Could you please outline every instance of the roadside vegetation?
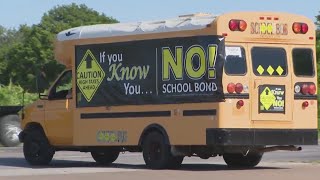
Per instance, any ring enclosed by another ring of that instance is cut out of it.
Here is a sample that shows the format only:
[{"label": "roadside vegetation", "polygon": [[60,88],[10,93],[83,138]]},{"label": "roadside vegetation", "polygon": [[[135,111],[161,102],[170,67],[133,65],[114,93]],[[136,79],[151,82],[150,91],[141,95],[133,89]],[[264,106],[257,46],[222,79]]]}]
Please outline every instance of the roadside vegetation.
[{"label": "roadside vegetation", "polygon": [[24,93],[24,103],[27,104],[32,102],[37,99],[36,86],[35,80],[36,76],[40,71],[45,73],[48,80],[51,82],[55,79],[64,68],[65,67],[59,64],[54,60],[53,49],[53,45],[56,34],[61,31],[69,28],[78,26],[105,23],[105,24],[118,22],[117,20],[111,17],[107,17],[104,13],[100,13],[90,8],[83,4],[77,5],[79,4],[71,3],[73,4],[53,7],[51,10],[43,14],[40,23],[30,26],[23,24],[15,29],[7,29],[0,25],[0,105],[21,105],[23,95]]},{"label": "roadside vegetation", "polygon": [[11,82],[8,86],[0,85],[0,106],[15,105],[20,105],[32,103],[34,101],[38,98],[38,95],[36,93],[32,93],[24,92],[24,90],[21,86],[17,85],[13,85]]}]

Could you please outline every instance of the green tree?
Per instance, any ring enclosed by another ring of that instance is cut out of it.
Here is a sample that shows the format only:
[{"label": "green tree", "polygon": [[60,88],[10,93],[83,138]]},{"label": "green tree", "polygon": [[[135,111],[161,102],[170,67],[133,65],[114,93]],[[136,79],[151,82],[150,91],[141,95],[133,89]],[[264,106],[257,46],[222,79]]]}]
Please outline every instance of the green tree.
[{"label": "green tree", "polygon": [[105,23],[115,23],[119,21],[109,17],[102,13],[101,14],[83,4],[79,5],[73,3],[69,5],[56,6],[43,15],[40,23],[31,27],[23,26],[20,27],[18,32],[23,35],[24,38],[19,42],[15,43],[8,51],[7,56],[7,67],[5,72],[8,76],[6,82],[10,80],[15,84],[21,85],[24,89],[34,91],[35,89],[35,75],[40,69],[44,71],[50,81],[54,80],[58,74],[65,68],[54,60],[53,49],[53,45],[56,34],[63,30],[78,26]]},{"label": "green tree", "polygon": [[14,29],[7,29],[1,26],[0,27],[0,84],[8,84],[9,81],[8,74],[5,72],[7,68],[9,60],[8,57],[8,53],[11,48],[17,43],[20,42],[23,37],[23,34],[20,32]]}]

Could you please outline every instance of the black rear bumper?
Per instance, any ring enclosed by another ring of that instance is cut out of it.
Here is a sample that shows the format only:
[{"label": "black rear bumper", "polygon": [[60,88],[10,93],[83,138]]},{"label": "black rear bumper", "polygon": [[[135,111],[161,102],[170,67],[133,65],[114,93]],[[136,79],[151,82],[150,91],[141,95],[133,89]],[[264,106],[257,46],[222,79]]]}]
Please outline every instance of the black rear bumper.
[{"label": "black rear bumper", "polygon": [[206,130],[206,141],[207,145],[318,145],[318,129],[225,129],[211,128]]}]

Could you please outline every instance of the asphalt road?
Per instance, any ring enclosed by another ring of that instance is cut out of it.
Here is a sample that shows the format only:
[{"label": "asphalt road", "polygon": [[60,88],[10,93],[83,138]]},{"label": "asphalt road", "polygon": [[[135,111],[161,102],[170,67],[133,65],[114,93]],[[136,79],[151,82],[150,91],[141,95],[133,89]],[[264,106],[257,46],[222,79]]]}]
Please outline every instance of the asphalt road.
[{"label": "asphalt road", "polygon": [[98,166],[92,159],[89,153],[71,152],[57,152],[50,166],[32,167],[27,164],[24,159],[21,147],[13,148],[0,148],[0,180],[5,179],[28,179],[32,180],[55,179],[53,180],[75,179],[79,180],[86,179],[128,179],[133,180],[150,179],[154,180],[179,179],[187,180],[196,179],[216,179],[220,178],[227,179],[254,179],[259,178],[259,180],[268,179],[302,179],[319,179],[320,173],[320,146],[304,146],[302,151],[298,152],[279,151],[266,153],[263,158],[262,162],[255,168],[249,169],[231,169],[227,167],[221,157],[211,158],[207,160],[203,160],[197,157],[185,158],[182,168],[178,170],[149,170],[145,168],[144,162],[140,153],[129,153],[121,154],[117,161],[112,166],[106,167]]}]

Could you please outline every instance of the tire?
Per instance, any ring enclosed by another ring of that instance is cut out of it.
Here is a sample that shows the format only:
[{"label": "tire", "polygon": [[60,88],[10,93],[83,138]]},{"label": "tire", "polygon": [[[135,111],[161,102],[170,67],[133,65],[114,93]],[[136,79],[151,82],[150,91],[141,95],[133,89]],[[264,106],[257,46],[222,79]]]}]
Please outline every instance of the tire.
[{"label": "tire", "polygon": [[223,156],[224,160],[229,167],[245,167],[249,168],[254,167],[257,165],[258,165],[262,158],[263,154],[264,153],[250,153],[250,152],[246,155],[248,156],[244,156],[244,155],[240,153],[232,154],[224,154]]},{"label": "tire", "polygon": [[3,146],[7,147],[11,147],[18,146],[20,143],[18,135],[22,130],[20,126],[20,119],[18,115],[7,115],[1,118],[0,119],[0,141]]},{"label": "tire", "polygon": [[31,165],[48,165],[51,161],[53,157],[55,152],[54,148],[50,145],[46,137],[41,129],[34,129],[27,131],[26,130],[26,135],[24,140],[23,149],[24,156],[27,162]]},{"label": "tire", "polygon": [[148,168],[153,169],[164,169],[168,168],[172,169],[180,167],[183,160],[183,157],[176,157],[172,156],[170,149],[170,145],[166,144],[163,135],[158,132],[154,131],[154,132],[149,133],[145,138],[143,142],[143,157],[146,164]]},{"label": "tire", "polygon": [[118,157],[120,152],[119,149],[109,148],[111,149],[101,152],[97,152],[95,151],[91,152],[91,155],[94,160],[99,164],[104,165],[108,165],[114,162]]},{"label": "tire", "polygon": [[173,158],[172,156],[168,166],[169,169],[179,169],[181,167],[184,157],[185,156],[173,156]]}]

